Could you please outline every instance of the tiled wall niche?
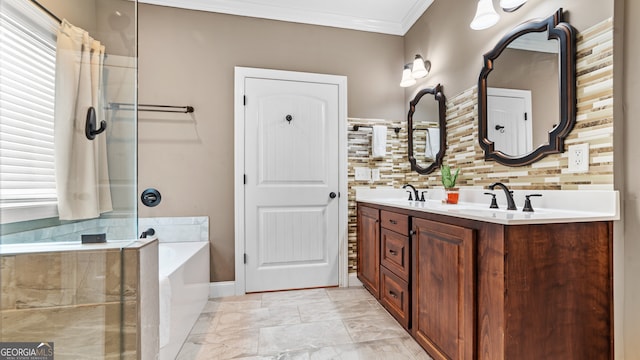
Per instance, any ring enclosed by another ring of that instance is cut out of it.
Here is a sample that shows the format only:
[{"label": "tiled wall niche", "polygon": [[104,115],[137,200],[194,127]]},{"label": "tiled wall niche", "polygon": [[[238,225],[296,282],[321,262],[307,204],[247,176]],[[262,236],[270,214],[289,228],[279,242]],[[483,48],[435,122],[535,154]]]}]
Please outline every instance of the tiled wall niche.
[{"label": "tiled wall niche", "polygon": [[[565,142],[565,148],[573,144],[588,143],[590,147],[590,167],[587,173],[568,173],[568,153],[550,155],[533,164],[520,167],[508,167],[486,160],[478,143],[477,86],[454,96],[446,95],[446,83],[443,87],[447,100],[447,150],[443,161],[453,167],[460,167],[462,171],[458,182],[459,186],[485,187],[492,182],[501,181],[516,189],[576,190],[597,189],[612,190],[613,184],[613,20],[609,19],[577,34],[577,123]],[[348,133],[349,239],[349,272],[356,272],[356,222],[355,189],[359,187],[400,187],[407,182],[421,188],[441,186],[439,172],[423,176],[411,171],[407,156],[407,133],[405,120],[350,119]],[[381,159],[371,158],[371,129],[352,130],[354,124],[369,125],[377,124],[388,126],[387,147],[387,156]],[[379,168],[381,176],[380,182],[355,181],[355,167]],[[396,135],[390,127],[401,127],[400,133]]]}]

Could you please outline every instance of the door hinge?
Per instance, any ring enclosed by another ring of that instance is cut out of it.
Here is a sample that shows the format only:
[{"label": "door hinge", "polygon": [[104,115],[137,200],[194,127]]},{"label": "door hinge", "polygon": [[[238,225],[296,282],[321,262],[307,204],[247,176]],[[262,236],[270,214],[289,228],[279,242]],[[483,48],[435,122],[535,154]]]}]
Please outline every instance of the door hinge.
[{"label": "door hinge", "polygon": [[246,185],[247,183],[247,177],[245,173],[243,176],[243,184]]},{"label": "door hinge", "polygon": [[244,253],[243,258],[244,264],[247,264],[247,255],[248,254]]},{"label": "door hinge", "polygon": [[246,100],[246,95],[243,95],[243,105],[247,106],[246,105],[247,99]]},{"label": "door hinge", "polygon": [[524,115],[524,119],[525,121],[528,120],[528,115],[525,111]]},{"label": "door hinge", "polygon": [[339,191],[338,193],[338,197],[339,199],[341,195]]}]

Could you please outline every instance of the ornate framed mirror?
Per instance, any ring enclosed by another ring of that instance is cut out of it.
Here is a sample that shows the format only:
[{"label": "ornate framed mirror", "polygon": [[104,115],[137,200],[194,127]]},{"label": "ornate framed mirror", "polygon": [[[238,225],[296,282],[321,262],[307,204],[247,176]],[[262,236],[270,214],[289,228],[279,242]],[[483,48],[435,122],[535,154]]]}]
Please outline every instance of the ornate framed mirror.
[{"label": "ornate framed mirror", "polygon": [[442,91],[442,87],[439,83],[435,88],[426,88],[419,91],[410,103],[410,109],[408,113],[408,155],[412,170],[422,174],[428,174],[440,167],[445,153],[446,145],[446,109],[445,105],[446,99]]},{"label": "ornate framed mirror", "polygon": [[504,36],[492,50],[484,55],[484,65],[479,77],[478,93],[479,143],[484,152],[486,159],[491,159],[508,166],[520,166],[532,163],[550,154],[563,152],[565,139],[574,126],[576,114],[575,31],[572,26],[563,20],[563,10],[559,9],[555,14],[544,20],[523,23]]}]

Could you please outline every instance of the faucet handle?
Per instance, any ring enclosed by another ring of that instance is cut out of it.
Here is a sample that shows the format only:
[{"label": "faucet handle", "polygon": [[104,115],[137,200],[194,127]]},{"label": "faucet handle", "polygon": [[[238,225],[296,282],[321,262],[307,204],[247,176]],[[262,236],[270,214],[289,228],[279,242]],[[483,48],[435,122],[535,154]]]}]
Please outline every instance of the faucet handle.
[{"label": "faucet handle", "polygon": [[419,201],[424,202],[425,202],[424,194],[428,192],[429,191],[424,190],[426,191],[422,191],[421,194],[421,196],[419,200]]},{"label": "faucet handle", "polygon": [[525,195],[525,203],[523,209],[524,212],[534,212],[534,210],[532,207],[530,197],[542,197],[542,194],[528,194],[530,195]]},{"label": "faucet handle", "polygon": [[483,194],[487,195],[491,195],[492,196],[490,208],[499,208],[497,204],[496,195],[495,193],[490,193],[486,192]]},{"label": "faucet handle", "polygon": [[409,201],[413,201],[412,191],[410,190],[406,190],[409,194],[408,202]]}]

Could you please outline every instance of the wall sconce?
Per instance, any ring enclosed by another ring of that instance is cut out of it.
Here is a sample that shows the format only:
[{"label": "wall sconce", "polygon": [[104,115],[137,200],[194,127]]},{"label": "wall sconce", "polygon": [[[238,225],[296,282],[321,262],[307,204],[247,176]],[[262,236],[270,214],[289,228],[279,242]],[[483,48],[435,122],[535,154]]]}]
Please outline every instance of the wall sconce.
[{"label": "wall sconce", "polygon": [[[495,10],[493,6],[492,0],[479,0],[478,2],[476,14],[470,25],[473,30],[482,30],[490,27],[496,24],[500,17],[498,13]],[[528,0],[500,0],[500,6],[504,12],[513,12],[520,8]]]},{"label": "wall sconce", "polygon": [[476,30],[482,30],[490,27],[496,24],[500,17],[495,10],[493,6],[492,0],[479,0],[478,2],[476,14],[474,18],[470,24],[471,29]]},{"label": "wall sconce", "polygon": [[425,61],[420,54],[416,54],[413,63],[405,64],[404,67],[402,77],[400,84],[401,87],[406,87],[414,85],[416,83],[416,79],[425,77],[429,73],[431,65],[430,61]]}]

